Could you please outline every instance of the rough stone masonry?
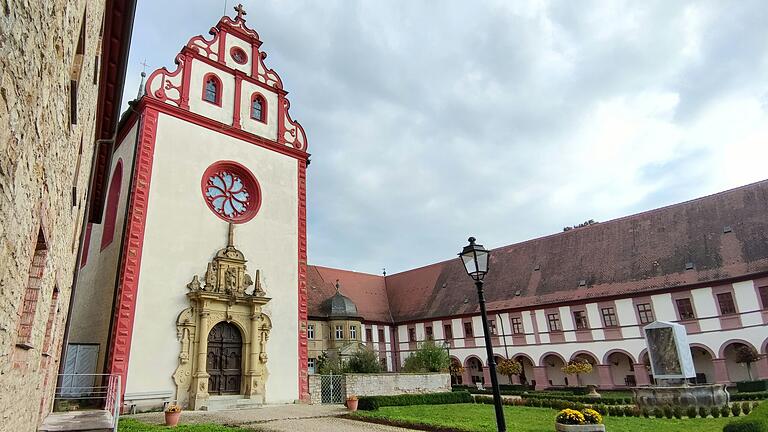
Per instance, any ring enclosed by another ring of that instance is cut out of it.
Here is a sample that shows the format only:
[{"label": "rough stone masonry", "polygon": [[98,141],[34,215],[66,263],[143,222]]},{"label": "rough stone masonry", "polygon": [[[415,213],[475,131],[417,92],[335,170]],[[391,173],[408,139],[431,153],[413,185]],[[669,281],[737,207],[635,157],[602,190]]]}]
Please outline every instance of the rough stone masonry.
[{"label": "rough stone masonry", "polygon": [[[51,407],[80,234],[86,203],[86,193],[94,148],[94,130],[98,88],[98,57],[104,7],[104,0],[48,0],[44,1],[0,0],[0,177],[0,431],[32,431]],[[29,297],[27,293],[32,261],[41,231],[45,250],[40,278],[35,280],[36,296]],[[32,313],[31,331],[24,344],[20,343],[19,324],[25,298]],[[79,73],[77,84],[77,124],[72,124],[70,117],[70,87],[73,73]],[[82,53],[76,52],[82,24],[85,37]],[[54,288],[59,291],[53,307]]]}]

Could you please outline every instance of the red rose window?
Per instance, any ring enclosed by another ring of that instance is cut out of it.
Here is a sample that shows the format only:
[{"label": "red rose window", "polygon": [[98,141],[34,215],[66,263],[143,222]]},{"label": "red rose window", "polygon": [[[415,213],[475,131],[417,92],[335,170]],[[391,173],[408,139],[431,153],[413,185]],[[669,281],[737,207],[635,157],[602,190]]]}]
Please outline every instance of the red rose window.
[{"label": "red rose window", "polygon": [[254,217],[260,205],[260,188],[255,178],[247,168],[237,163],[228,161],[214,163],[206,171],[202,180],[203,195],[209,208],[219,217],[229,222],[238,223],[246,222]]}]

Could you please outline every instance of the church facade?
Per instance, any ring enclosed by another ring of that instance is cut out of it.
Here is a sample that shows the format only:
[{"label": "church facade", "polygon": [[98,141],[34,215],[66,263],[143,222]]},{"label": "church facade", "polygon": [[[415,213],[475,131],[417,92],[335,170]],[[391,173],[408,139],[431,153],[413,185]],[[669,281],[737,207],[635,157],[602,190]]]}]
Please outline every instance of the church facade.
[{"label": "church facade", "polygon": [[176,70],[159,69],[147,77],[144,94],[123,117],[113,156],[103,223],[87,226],[78,294],[69,340],[71,364],[123,376],[126,400],[149,405],[171,399],[197,410],[234,397],[239,403],[290,402],[306,398],[307,381],[306,326],[306,215],[305,172],[308,161],[307,140],[303,128],[291,119],[285,90],[277,73],[267,67],[258,34],[245,25],[244,11],[239,7],[236,18],[223,17],[207,37],[192,37],[175,59]]}]

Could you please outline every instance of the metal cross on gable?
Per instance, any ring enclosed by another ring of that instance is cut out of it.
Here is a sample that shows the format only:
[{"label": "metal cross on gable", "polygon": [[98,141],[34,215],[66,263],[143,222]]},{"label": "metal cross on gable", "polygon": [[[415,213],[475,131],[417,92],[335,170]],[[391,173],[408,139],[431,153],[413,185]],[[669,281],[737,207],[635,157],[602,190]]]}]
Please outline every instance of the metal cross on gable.
[{"label": "metal cross on gable", "polygon": [[143,66],[142,70],[145,74],[147,66],[149,66],[146,62],[146,58],[139,64]]},{"label": "metal cross on gable", "polygon": [[237,12],[237,16],[236,19],[239,20],[243,20],[245,15],[247,15],[246,11],[245,10],[242,5],[243,4],[239,4],[233,9]]}]

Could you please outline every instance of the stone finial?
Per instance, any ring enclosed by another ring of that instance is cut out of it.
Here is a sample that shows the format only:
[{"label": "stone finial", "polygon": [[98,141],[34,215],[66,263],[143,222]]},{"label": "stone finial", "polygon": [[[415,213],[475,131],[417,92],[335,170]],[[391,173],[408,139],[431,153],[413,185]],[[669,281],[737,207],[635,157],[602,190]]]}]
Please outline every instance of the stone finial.
[{"label": "stone finial", "polygon": [[238,4],[238,5],[234,7],[234,9],[237,13],[236,20],[240,20],[244,21],[243,17],[247,14],[242,4]]}]

